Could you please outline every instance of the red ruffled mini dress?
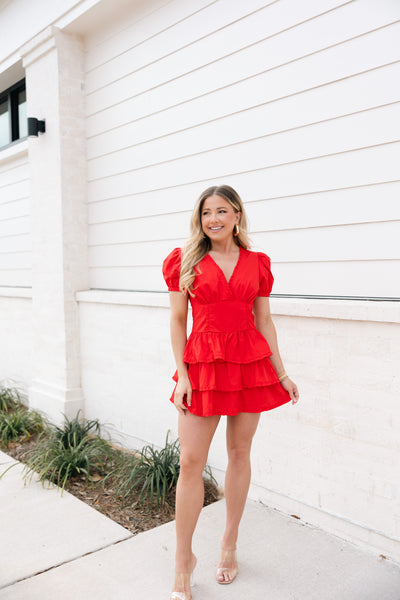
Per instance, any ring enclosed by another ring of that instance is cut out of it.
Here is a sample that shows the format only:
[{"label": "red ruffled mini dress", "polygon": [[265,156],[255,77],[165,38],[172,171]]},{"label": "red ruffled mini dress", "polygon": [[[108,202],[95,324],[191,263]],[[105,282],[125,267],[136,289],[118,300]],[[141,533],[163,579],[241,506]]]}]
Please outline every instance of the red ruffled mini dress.
[{"label": "red ruffled mini dress", "polygon": [[[188,367],[188,374],[192,387],[192,403],[188,410],[192,413],[200,416],[223,415],[236,415],[241,412],[257,413],[275,408],[290,401],[290,395],[281,385],[269,358],[273,354],[266,340],[256,328],[252,308],[256,296],[269,296],[274,281],[270,268],[270,258],[265,254],[240,248],[239,258],[229,282],[220,268],[208,253],[195,268],[197,272],[193,289],[194,297],[189,296],[192,308],[193,326],[185,348],[183,359]],[[163,261],[163,275],[169,291],[179,291],[179,283],[181,259],[181,248],[175,248]],[[176,370],[173,379],[177,382],[178,378]],[[175,386],[170,401],[174,401]]]}]

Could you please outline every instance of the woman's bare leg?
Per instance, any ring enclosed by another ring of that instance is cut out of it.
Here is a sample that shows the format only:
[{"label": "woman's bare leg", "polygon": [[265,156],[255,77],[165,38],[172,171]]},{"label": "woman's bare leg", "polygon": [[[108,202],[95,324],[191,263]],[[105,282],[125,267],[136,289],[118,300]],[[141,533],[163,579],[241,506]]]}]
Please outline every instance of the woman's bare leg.
[{"label": "woman's bare leg", "polygon": [[[194,567],[195,559],[192,550],[192,538],[204,500],[204,488],[202,474],[207,461],[209,448],[220,418],[219,416],[201,417],[194,415],[186,411],[185,415],[179,415],[178,430],[181,449],[180,464],[180,473],[177,485],[176,496],[176,536],[177,540],[175,569],[176,573],[190,573]],[[176,577],[173,591],[190,591],[189,581],[182,582],[182,577]]]},{"label": "woman's bare leg", "polygon": [[[256,431],[260,417],[260,413],[239,413],[238,415],[228,417],[227,426],[227,441],[228,465],[225,480],[226,522],[225,530],[221,539],[221,549],[232,550],[236,548],[239,526],[247,497],[251,475],[250,453],[253,437]],[[228,581],[236,574],[237,566],[235,553],[231,552],[230,554],[222,553],[220,565],[224,570],[218,577],[219,581]]]}]

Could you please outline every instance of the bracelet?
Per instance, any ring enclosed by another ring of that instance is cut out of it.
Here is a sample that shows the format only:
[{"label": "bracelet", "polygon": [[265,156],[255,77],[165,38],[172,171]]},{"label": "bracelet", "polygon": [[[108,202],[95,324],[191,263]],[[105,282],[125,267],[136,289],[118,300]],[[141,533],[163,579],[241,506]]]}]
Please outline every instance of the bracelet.
[{"label": "bracelet", "polygon": [[281,374],[278,378],[280,382],[284,380],[283,379],[287,378],[288,376],[285,371],[283,374]]}]

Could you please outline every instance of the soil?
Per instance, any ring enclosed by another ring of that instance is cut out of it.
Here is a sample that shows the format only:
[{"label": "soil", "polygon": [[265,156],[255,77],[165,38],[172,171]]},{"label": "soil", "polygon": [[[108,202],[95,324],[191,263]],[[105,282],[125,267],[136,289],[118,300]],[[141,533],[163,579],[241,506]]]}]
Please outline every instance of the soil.
[{"label": "soil", "polygon": [[[71,478],[65,488],[70,493],[135,534],[158,526],[174,519],[174,510],[175,490],[171,490],[166,503],[159,507],[139,504],[136,497],[132,497],[128,503],[124,503],[116,497],[111,480],[104,482],[102,476],[94,474],[92,476],[95,481],[94,483],[88,482],[84,475]],[[34,447],[36,440],[36,435],[29,440],[20,442],[12,442],[8,448],[1,448],[1,450],[20,462],[24,462],[23,457],[24,453]],[[205,480],[205,506],[219,499],[217,488],[209,480]]]}]

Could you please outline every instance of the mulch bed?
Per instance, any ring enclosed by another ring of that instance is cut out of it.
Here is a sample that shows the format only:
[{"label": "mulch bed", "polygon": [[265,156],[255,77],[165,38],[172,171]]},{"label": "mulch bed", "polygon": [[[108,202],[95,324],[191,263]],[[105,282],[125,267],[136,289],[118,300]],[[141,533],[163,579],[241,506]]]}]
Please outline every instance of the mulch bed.
[{"label": "mulch bed", "polygon": [[[101,475],[92,477],[99,480],[94,483],[87,482],[84,475],[71,478],[65,488],[70,493],[135,534],[158,526],[174,519],[174,508],[175,490],[171,490],[167,498],[167,503],[159,507],[139,504],[136,497],[132,497],[129,502],[122,503],[115,495],[111,480],[102,483]],[[24,462],[23,457],[24,453],[35,446],[36,436],[32,438],[26,441],[11,443],[8,448],[1,448],[2,451],[19,461]],[[205,506],[219,499],[218,491],[211,482],[205,479]]]}]

